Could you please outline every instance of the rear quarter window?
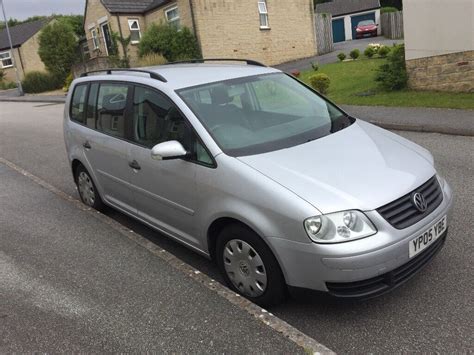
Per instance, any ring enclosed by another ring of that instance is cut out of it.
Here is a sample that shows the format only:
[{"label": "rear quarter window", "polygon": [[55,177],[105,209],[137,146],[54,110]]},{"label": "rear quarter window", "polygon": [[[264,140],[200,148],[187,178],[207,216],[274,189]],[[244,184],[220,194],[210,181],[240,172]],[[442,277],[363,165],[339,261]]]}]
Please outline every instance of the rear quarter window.
[{"label": "rear quarter window", "polygon": [[84,124],[85,122],[86,97],[88,84],[80,84],[75,87],[74,90],[72,99],[71,103],[70,116],[71,120],[79,123]]}]

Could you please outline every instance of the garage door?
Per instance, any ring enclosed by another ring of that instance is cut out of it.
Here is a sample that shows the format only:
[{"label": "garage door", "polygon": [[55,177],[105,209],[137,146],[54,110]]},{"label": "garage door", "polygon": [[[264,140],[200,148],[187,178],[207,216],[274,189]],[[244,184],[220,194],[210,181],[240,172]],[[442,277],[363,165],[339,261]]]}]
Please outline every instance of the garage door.
[{"label": "garage door", "polygon": [[344,20],[343,18],[341,19],[333,20],[332,22],[333,38],[333,42],[338,42],[345,41],[345,31]]},{"label": "garage door", "polygon": [[361,21],[368,20],[373,20],[375,23],[375,12],[371,13],[370,13],[351,17],[352,33],[352,38],[355,39],[356,39],[356,33],[355,29],[359,22]]}]

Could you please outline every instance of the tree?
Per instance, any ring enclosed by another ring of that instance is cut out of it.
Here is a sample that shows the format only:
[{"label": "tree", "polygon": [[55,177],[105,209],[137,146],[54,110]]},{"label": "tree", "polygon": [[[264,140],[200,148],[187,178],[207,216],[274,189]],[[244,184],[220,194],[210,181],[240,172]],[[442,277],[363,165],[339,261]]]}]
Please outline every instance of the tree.
[{"label": "tree", "polygon": [[398,10],[402,10],[403,8],[402,4],[402,0],[381,0],[380,2],[382,7],[394,7],[398,9]]},{"label": "tree", "polygon": [[44,28],[39,37],[39,55],[46,67],[48,71],[58,76],[60,80],[64,81],[76,59],[77,55],[77,48],[78,42],[72,27],[62,21],[55,21]]},{"label": "tree", "polygon": [[192,32],[188,28],[184,27],[178,30],[177,28],[166,24],[152,24],[142,36],[139,46],[139,55],[142,57],[151,53],[157,53],[162,55],[170,62],[179,60],[200,58],[201,56],[196,38]]},{"label": "tree", "polygon": [[66,24],[70,25],[74,32],[77,37],[80,38],[84,36],[85,35],[83,23],[84,19],[85,18],[81,15],[57,15],[59,16],[54,15],[54,17],[63,22]]}]

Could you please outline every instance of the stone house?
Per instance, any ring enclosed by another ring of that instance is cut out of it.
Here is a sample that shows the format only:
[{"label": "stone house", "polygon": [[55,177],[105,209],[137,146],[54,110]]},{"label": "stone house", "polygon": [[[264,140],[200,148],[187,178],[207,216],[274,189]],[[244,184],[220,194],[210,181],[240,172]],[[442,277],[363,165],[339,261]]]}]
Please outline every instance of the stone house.
[{"label": "stone house", "polygon": [[39,44],[39,36],[43,28],[48,24],[48,20],[33,21],[35,22],[24,23],[10,28],[13,46],[13,52],[10,48],[10,44],[8,38],[6,29],[0,30],[0,70],[4,71],[6,75],[6,80],[11,81],[16,81],[16,76],[13,64],[15,62],[22,80],[26,72],[34,71],[45,71],[45,67],[38,54]]},{"label": "stone house", "polygon": [[[316,47],[313,0],[135,0],[86,0],[86,4],[84,26],[87,38],[86,49],[89,58],[108,56],[114,51],[113,35],[131,39],[128,52],[132,66],[137,65],[138,53],[137,46],[143,33],[150,24],[163,22],[178,27],[187,26],[196,36],[204,58],[245,58],[257,60],[270,65],[316,55]],[[118,50],[120,55],[123,55],[120,44]]]},{"label": "stone house", "polygon": [[439,0],[405,0],[403,9],[406,54],[406,64],[409,77],[409,86],[415,89],[460,92],[474,92],[474,0],[451,0],[448,5]]}]

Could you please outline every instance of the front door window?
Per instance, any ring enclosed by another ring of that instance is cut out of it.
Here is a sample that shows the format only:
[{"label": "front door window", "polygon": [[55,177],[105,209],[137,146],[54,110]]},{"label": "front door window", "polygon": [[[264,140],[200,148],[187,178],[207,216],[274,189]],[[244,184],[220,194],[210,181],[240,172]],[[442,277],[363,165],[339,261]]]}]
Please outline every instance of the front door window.
[{"label": "front door window", "polygon": [[107,55],[115,55],[116,53],[116,49],[114,45],[112,37],[108,23],[104,23],[106,24],[101,25],[104,42],[106,47],[106,51]]}]

